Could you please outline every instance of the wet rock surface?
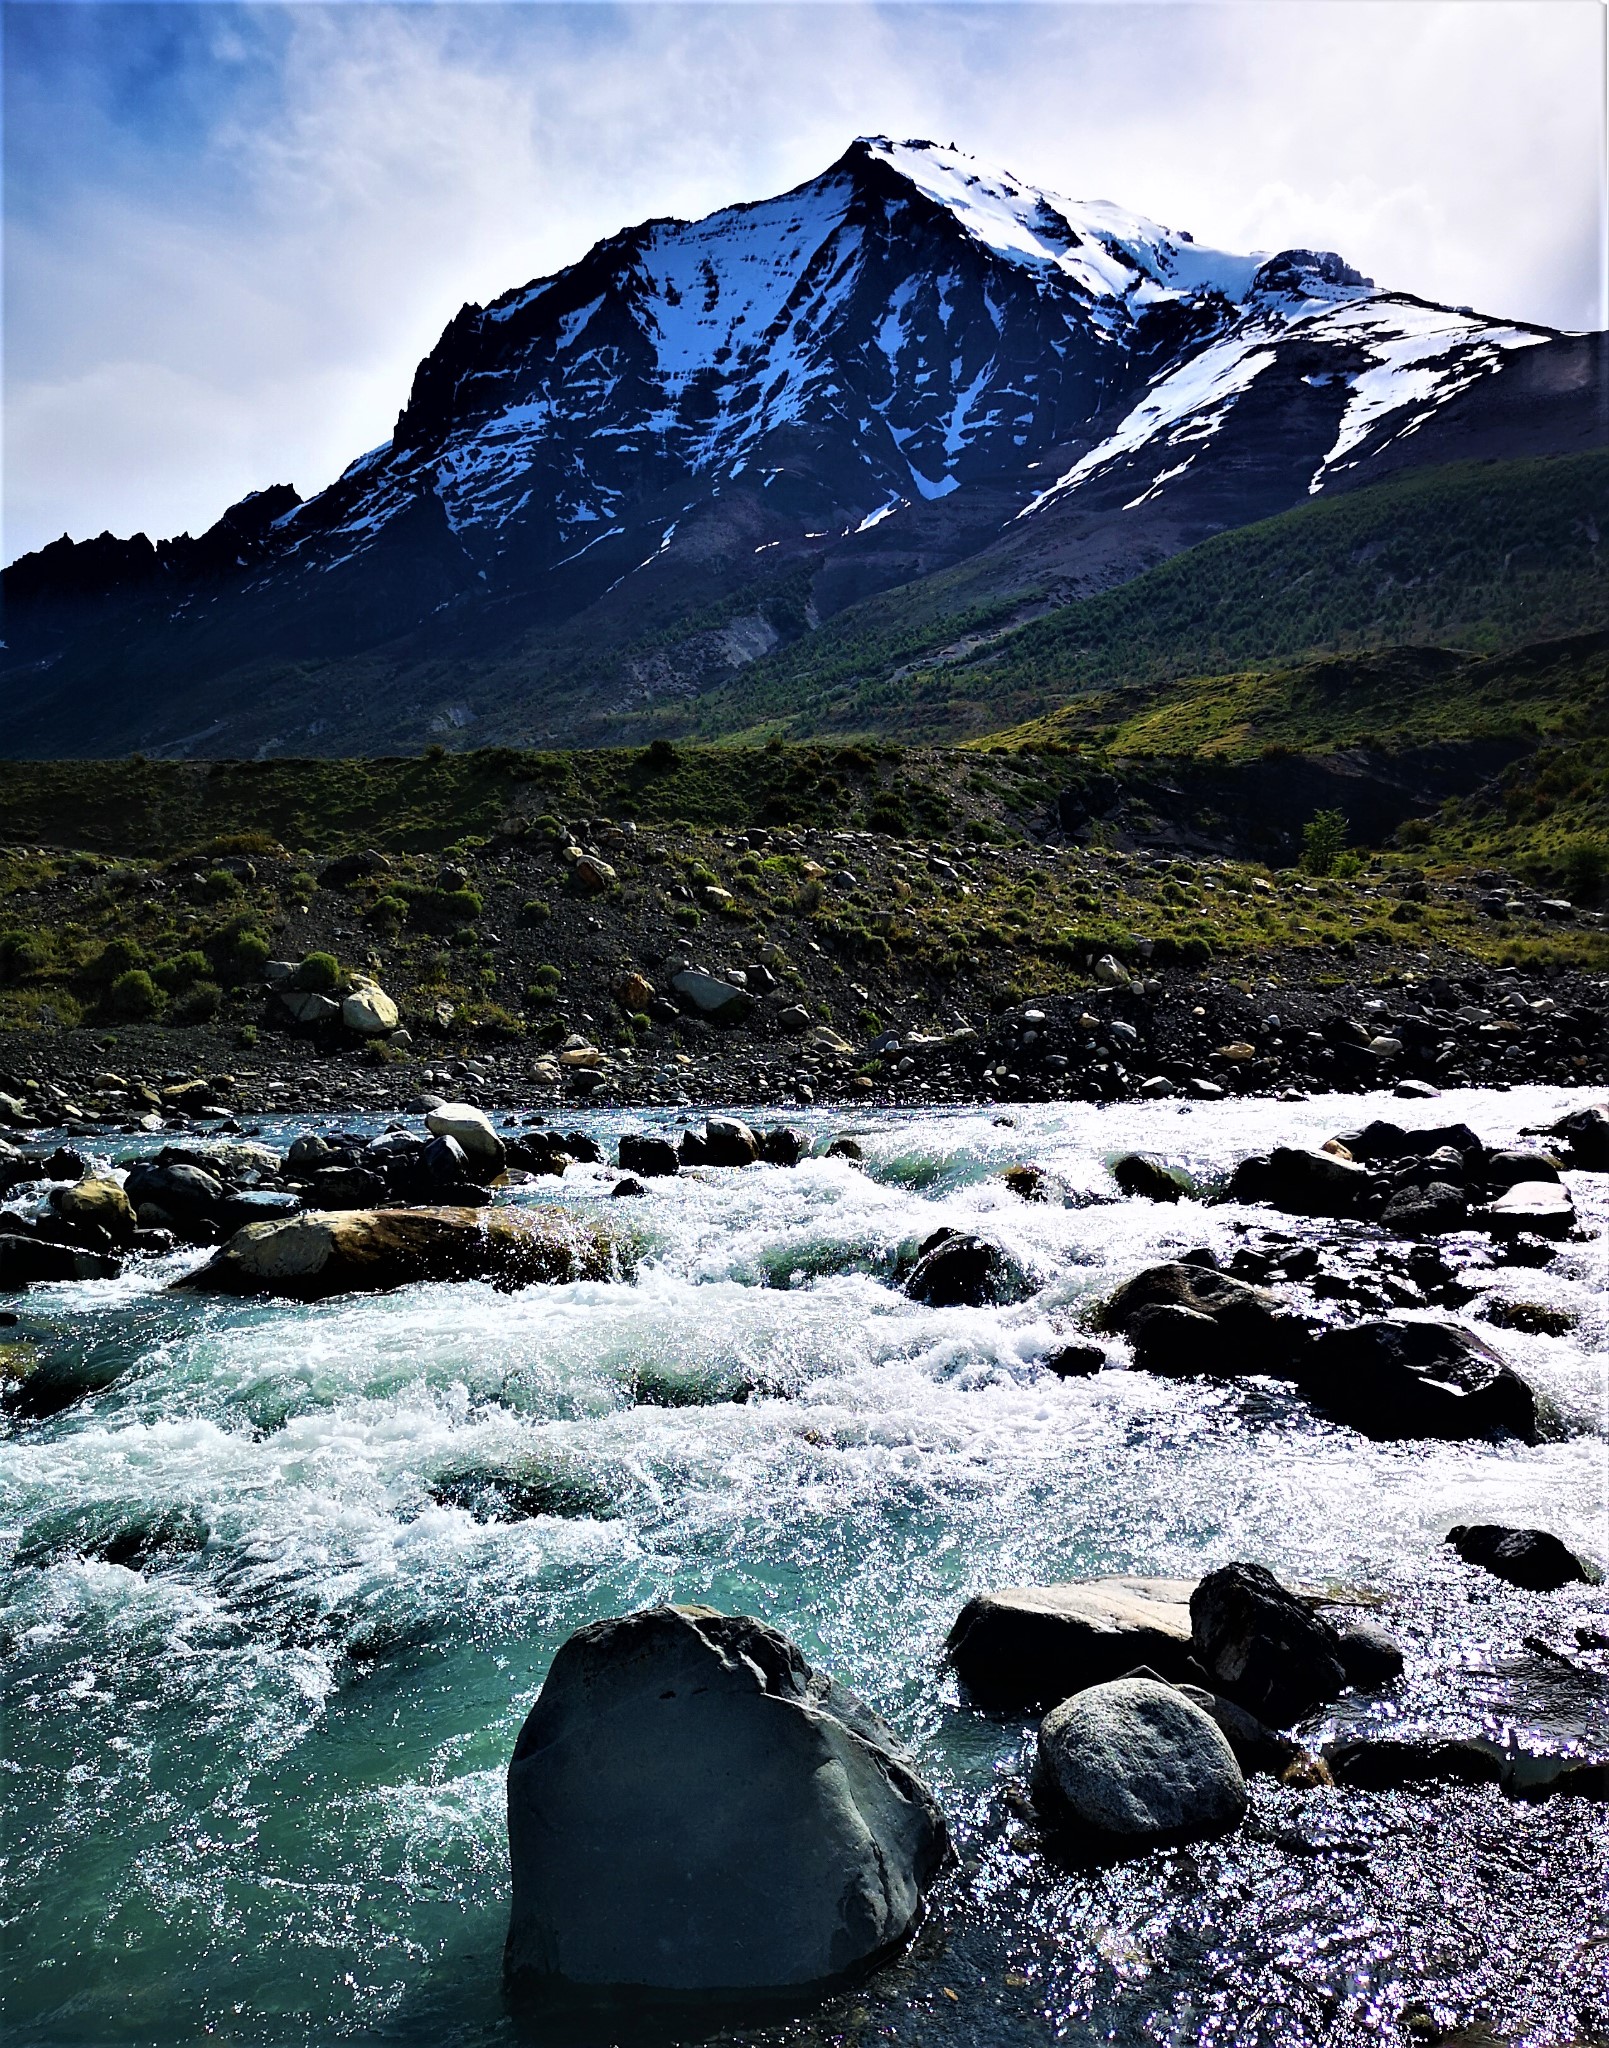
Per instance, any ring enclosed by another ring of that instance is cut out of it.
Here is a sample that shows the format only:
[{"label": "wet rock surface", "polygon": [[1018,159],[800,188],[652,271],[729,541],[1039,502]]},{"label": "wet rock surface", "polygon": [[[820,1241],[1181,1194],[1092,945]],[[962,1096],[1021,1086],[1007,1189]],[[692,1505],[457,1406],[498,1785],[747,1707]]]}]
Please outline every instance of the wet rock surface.
[{"label": "wet rock surface", "polygon": [[1103,1848],[1134,1848],[1219,1834],[1239,1824],[1248,1805],[1245,1782],[1230,1742],[1211,1715],[1187,1694],[1160,1681],[1133,1677],[1087,1688],[1061,1703],[1040,1725],[1037,1744],[1038,1790],[1052,1823]]}]

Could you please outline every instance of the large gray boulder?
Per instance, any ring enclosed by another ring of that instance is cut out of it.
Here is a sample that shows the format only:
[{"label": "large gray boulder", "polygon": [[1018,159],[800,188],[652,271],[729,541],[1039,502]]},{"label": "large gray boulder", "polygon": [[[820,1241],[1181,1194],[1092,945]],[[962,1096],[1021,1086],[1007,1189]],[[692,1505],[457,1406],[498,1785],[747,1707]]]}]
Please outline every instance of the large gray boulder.
[{"label": "large gray boulder", "polygon": [[1156,1679],[1133,1677],[1089,1688],[1060,1703],[1042,1723],[1038,1738],[1038,1796],[1052,1818],[1099,1843],[1133,1847],[1221,1834],[1239,1824],[1247,1808],[1244,1776],[1229,1741],[1210,1714],[1181,1691]]},{"label": "large gray boulder", "polygon": [[1045,1707],[1078,1691],[1119,1677],[1144,1664],[1168,1681],[1194,1673],[1190,1611],[1191,1581],[1109,1577],[1035,1587],[1006,1587],[985,1592],[968,1601],[950,1632],[947,1652],[971,1700],[988,1709],[1023,1710]]},{"label": "large gray boulder", "polygon": [[852,1694],[809,1666],[788,1638],[752,1618],[663,1606],[582,1628],[562,1646],[520,1735],[507,1777],[513,1895],[504,1971],[515,1995],[543,1997],[577,1990],[737,2000],[813,1995],[837,1984],[899,1945],[918,1919],[924,1888],[949,1854],[945,1820],[888,1729]]}]

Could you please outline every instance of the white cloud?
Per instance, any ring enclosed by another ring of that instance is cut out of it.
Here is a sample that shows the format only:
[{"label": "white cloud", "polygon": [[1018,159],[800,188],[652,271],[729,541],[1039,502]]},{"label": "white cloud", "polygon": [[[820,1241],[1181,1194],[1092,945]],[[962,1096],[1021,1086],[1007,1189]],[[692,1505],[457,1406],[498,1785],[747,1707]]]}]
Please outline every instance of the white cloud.
[{"label": "white cloud", "polygon": [[113,186],[91,164],[9,226],[7,556],[67,531],[198,530],[243,491],[285,479],[311,491],[388,432],[419,360],[454,309],[576,259],[594,239],[651,214],[695,214],[814,175],[859,131],[935,135],[1076,196],[1110,196],[1226,247],[1332,246],[1384,283],[1505,314],[1577,326],[1602,324],[1603,15],[1592,0],[1498,0],[1492,5],[1259,0],[1243,5],[940,6],[292,7],[272,16],[273,38],[241,33],[271,17],[216,9],[213,60],[248,67],[273,47],[281,71],[249,105],[235,98],[184,163]]}]

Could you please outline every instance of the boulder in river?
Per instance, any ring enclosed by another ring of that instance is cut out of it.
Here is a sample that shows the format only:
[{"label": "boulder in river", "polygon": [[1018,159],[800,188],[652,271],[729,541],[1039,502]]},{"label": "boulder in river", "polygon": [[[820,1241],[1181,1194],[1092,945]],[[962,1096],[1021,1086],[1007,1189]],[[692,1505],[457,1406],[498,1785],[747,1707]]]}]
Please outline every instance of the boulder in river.
[{"label": "boulder in river", "polygon": [[503,1170],[507,1150],[485,1113],[466,1103],[446,1103],[426,1114],[426,1129],[434,1135],[450,1137],[460,1146],[472,1168],[479,1172],[495,1174]]},{"label": "boulder in river", "polygon": [[135,1211],[122,1186],[108,1176],[89,1175],[75,1183],[52,1191],[51,1207],[64,1224],[104,1232],[106,1241],[124,1248],[132,1244],[136,1225]]},{"label": "boulder in river", "polygon": [[1458,1230],[1468,1223],[1468,1203],[1464,1190],[1448,1181],[1430,1181],[1423,1187],[1410,1187],[1399,1190],[1388,1202],[1380,1218],[1382,1226],[1396,1235],[1411,1238],[1426,1238]]},{"label": "boulder in river", "polygon": [[1118,1678],[1145,1664],[1167,1681],[1194,1674],[1190,1611],[1191,1581],[1109,1577],[1035,1587],[1001,1587],[967,1601],[948,1636],[947,1654],[963,1686],[978,1706],[993,1710],[1026,1710],[1044,1707],[1086,1687]]},{"label": "boulder in river", "polygon": [[516,1997],[635,1993],[648,1999],[755,2002],[816,1996],[849,1979],[903,1942],[919,1916],[924,1890],[950,1852],[942,1812],[889,1729],[851,1693],[811,1666],[789,1638],[749,1617],[664,1606],[583,1627],[561,1647],[519,1737],[508,1773],[508,1820],[513,1892],[505,1975]]},{"label": "boulder in river", "polygon": [[1283,1309],[1274,1295],[1211,1267],[1183,1260],[1147,1268],[1127,1282],[1107,1302],[1102,1316],[1106,1329],[1133,1337],[1137,1364],[1159,1372],[1289,1375],[1309,1338],[1306,1323]]},{"label": "boulder in river", "polygon": [[1228,1189],[1231,1200],[1267,1204],[1291,1214],[1337,1218],[1357,1215],[1376,1182],[1366,1167],[1325,1150],[1278,1146],[1272,1153],[1244,1158],[1236,1168]]},{"label": "boulder in river", "polygon": [[1455,1525],[1444,1539],[1453,1546],[1463,1560],[1517,1586],[1531,1590],[1551,1591],[1573,1583],[1596,1583],[1600,1575],[1552,1533],[1538,1529],[1517,1529],[1500,1524]]},{"label": "boulder in river", "polygon": [[1131,1677],[1087,1688],[1060,1703],[1044,1720],[1038,1734],[1036,1788],[1050,1818],[1097,1845],[1136,1848],[1222,1834],[1239,1824],[1248,1806],[1245,1781],[1230,1743],[1211,1715],[1179,1689],[1155,1679]]},{"label": "boulder in river", "polygon": [[1111,1172],[1120,1191],[1128,1197],[1175,1203],[1189,1191],[1183,1176],[1147,1154],[1128,1153],[1113,1161]]},{"label": "boulder in river", "polygon": [[1411,1130],[1385,1120],[1376,1120],[1359,1129],[1341,1133],[1334,1142],[1343,1148],[1346,1156],[1361,1163],[1420,1158],[1450,1147],[1462,1155],[1481,1155],[1484,1149],[1476,1133],[1465,1123],[1434,1126]]},{"label": "boulder in river", "polygon": [[1569,1113],[1551,1127],[1550,1134],[1563,1139],[1569,1144],[1573,1163],[1584,1171],[1609,1172],[1609,1104],[1600,1104]]},{"label": "boulder in river", "polygon": [[122,1262],[115,1256],[14,1232],[0,1233],[0,1292],[15,1291],[35,1283],[117,1278]]},{"label": "boulder in river", "polygon": [[565,1212],[513,1209],[484,1212],[465,1207],[308,1212],[282,1221],[254,1224],[236,1232],[203,1267],[172,1284],[178,1289],[237,1295],[259,1295],[307,1301],[354,1292],[377,1291],[423,1281],[488,1280],[501,1289],[605,1276],[609,1266],[609,1242],[600,1230],[581,1224]]},{"label": "boulder in river", "polygon": [[717,1167],[739,1167],[754,1163],[759,1158],[759,1144],[751,1127],[737,1119],[717,1116],[706,1118],[704,1134],[705,1157],[708,1164]]},{"label": "boulder in river", "polygon": [[1213,1684],[1272,1727],[1285,1727],[1344,1690],[1347,1682],[1338,1630],[1303,1597],[1286,1589],[1261,1565],[1241,1562],[1227,1565],[1203,1577],[1190,1596],[1193,1649]]},{"label": "boulder in river", "polygon": [[1022,1276],[1007,1253],[998,1245],[972,1234],[948,1233],[938,1243],[928,1242],[906,1281],[905,1290],[909,1297],[933,1307],[985,1305],[1005,1301],[1022,1292]]},{"label": "boulder in river", "polygon": [[1531,1443],[1538,1436],[1535,1394],[1493,1347],[1459,1324],[1438,1320],[1372,1320],[1323,1331],[1304,1360],[1300,1383],[1306,1395],[1329,1414],[1377,1440],[1430,1437],[1454,1440],[1509,1433]]},{"label": "boulder in river", "polygon": [[619,1140],[617,1160],[622,1171],[649,1178],[676,1176],[681,1168],[676,1148],[667,1138],[649,1134],[623,1133]]},{"label": "boulder in river", "polygon": [[1575,1226],[1576,1218],[1573,1202],[1567,1189],[1557,1181],[1529,1180],[1513,1183],[1482,1211],[1483,1219],[1495,1236],[1510,1237],[1526,1234],[1555,1239],[1565,1238]]}]

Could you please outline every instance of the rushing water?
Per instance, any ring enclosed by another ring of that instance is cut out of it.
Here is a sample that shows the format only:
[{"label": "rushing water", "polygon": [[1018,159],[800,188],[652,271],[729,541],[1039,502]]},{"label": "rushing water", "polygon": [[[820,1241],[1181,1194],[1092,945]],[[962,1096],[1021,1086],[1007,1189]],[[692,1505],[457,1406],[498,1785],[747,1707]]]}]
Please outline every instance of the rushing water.
[{"label": "rushing water", "polygon": [[[967,1594],[983,1586],[1114,1570],[1190,1575],[1233,1556],[1261,1559],[1287,1577],[1377,1588],[1410,1653],[1405,1712],[1479,1711],[1468,1667],[1605,1617],[1600,1594],[1525,1595],[1463,1568],[1439,1539],[1459,1519],[1544,1525],[1587,1552],[1605,1549],[1606,1236],[1566,1247],[1551,1269],[1485,1275],[1497,1291],[1574,1310],[1570,1337],[1497,1339],[1573,1428],[1544,1446],[1377,1444],[1315,1418],[1290,1389],[1172,1381],[1122,1371],[1061,1383],[1034,1363],[1118,1277],[1199,1243],[1231,1250],[1248,1211],[1113,1200],[1106,1160],[1141,1145],[1206,1175],[1273,1141],[1314,1141],[1378,1112],[1412,1123],[1466,1119],[1490,1142],[1557,1115],[1573,1098],[1549,1089],[1409,1103],[1358,1100],[1035,1108],[804,1118],[815,1132],[855,1130],[867,1156],[656,1182],[643,1202],[606,1204],[608,1171],[572,1168],[561,1194],[631,1232],[634,1279],[500,1296],[482,1285],[432,1286],[301,1309],[165,1293],[192,1253],[110,1283],[38,1288],[22,1302],[24,1336],[129,1362],[115,1386],[48,1423],[11,1422],[0,1444],[0,1644],[6,1681],[3,1947],[9,2039],[17,2043],[374,2040],[467,2044],[511,2038],[497,1982],[506,1905],[502,1770],[554,1648],[581,1622],[658,1599],[701,1600],[767,1617],[872,1700],[913,1743],[954,1820],[962,1854],[912,1951],[860,1992],[778,2036],[830,2040],[1339,2042],[1391,2034],[1406,2004],[1559,2043],[1604,2026],[1603,1810],[1575,1800],[1520,1805],[1488,1787],[1394,1796],[1256,1786],[1248,1824],[1231,1840],[1083,1873],[1048,1866],[1016,1811],[1031,1726],[963,1706],[939,1654]],[[982,1229],[1014,1250],[1039,1290],[1009,1309],[925,1309],[889,1286],[896,1258],[941,1223]],[[1104,1199],[1086,1207],[1025,1206],[990,1176],[1028,1158]],[[169,1534],[137,1569],[80,1555],[87,1524],[153,1528]],[[499,1481],[558,1511],[487,1522],[482,1487]],[[1572,1177],[1585,1223],[1609,1223],[1609,1176]]]}]

